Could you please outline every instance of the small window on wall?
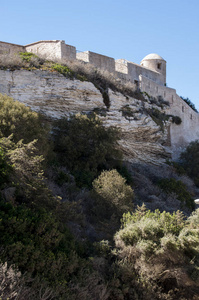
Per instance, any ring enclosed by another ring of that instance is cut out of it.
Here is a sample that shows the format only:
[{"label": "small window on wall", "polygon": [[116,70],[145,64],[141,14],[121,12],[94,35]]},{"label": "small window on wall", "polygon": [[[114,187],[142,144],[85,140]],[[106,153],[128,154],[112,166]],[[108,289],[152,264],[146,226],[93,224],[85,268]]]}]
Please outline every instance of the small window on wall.
[{"label": "small window on wall", "polygon": [[184,106],[182,106],[182,112],[184,112]]},{"label": "small window on wall", "polygon": [[190,114],[190,118],[192,121],[192,114]]},{"label": "small window on wall", "polygon": [[161,63],[158,63],[157,66],[157,68],[161,70]]}]

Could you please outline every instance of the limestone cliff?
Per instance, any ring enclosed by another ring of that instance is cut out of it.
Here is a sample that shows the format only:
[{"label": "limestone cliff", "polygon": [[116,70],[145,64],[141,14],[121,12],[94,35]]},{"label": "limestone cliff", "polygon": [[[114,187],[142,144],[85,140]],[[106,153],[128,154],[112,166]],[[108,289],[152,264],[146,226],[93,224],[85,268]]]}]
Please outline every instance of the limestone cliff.
[{"label": "limestone cliff", "polygon": [[32,71],[22,70],[11,71],[7,70],[6,71],[0,70],[0,93],[4,93],[29,106],[34,110],[42,113],[51,118],[58,118],[79,112],[88,113],[95,110],[100,116],[106,126],[115,126],[120,128],[122,133],[122,137],[119,143],[122,148],[126,158],[131,161],[138,161],[149,162],[157,164],[162,162],[171,155],[171,151],[168,138],[169,134],[170,120],[164,121],[164,129],[157,125],[148,112],[148,110],[161,108],[146,101],[137,100],[112,91],[109,88],[108,93],[110,105],[109,110],[104,103],[102,95],[98,89],[91,83],[86,81],[72,80],[66,78],[62,75],[56,72],[52,72],[39,70]]}]

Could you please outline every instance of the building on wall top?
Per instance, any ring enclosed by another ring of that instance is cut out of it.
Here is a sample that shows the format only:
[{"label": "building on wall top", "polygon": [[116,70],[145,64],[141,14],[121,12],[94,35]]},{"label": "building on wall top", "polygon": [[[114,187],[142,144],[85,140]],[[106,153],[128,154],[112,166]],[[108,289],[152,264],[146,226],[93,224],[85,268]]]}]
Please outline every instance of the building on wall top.
[{"label": "building on wall top", "polygon": [[75,60],[76,58],[76,48],[73,46],[65,44],[65,41],[61,40],[46,40],[44,41],[40,41],[29,44],[25,46],[26,51],[29,52],[35,53],[37,55],[41,55],[47,59],[64,59]]},{"label": "building on wall top", "polygon": [[149,69],[159,73],[162,75],[162,82],[164,86],[166,83],[166,62],[160,55],[153,53],[151,53],[143,58],[140,64],[141,66]]}]

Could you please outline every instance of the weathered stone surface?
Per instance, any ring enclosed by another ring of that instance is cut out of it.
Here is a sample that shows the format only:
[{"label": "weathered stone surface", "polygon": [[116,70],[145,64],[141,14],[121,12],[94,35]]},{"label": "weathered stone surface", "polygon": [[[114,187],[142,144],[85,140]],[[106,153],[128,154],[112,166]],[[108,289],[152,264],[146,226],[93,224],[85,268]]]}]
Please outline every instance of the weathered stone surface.
[{"label": "weathered stone surface", "polygon": [[87,112],[92,110],[97,107],[105,107],[101,94],[94,86],[91,82],[83,82],[76,80],[71,80],[67,79],[62,75],[56,72],[36,71],[19,70],[14,72],[6,71],[0,71],[1,84],[0,87],[0,92],[7,94],[17,100],[29,106],[34,110],[38,112],[41,112],[53,118],[59,118],[63,116],[67,116],[71,113],[82,112]]},{"label": "weathered stone surface", "polygon": [[[93,84],[89,82],[83,82],[76,80],[72,80],[68,79],[56,72],[49,72],[40,70],[32,71],[20,70],[11,72],[0,70],[0,93],[4,93],[29,106],[34,110],[42,113],[52,118],[58,118],[81,112],[89,112],[95,109],[105,109],[103,98],[99,90],[95,88]],[[137,161],[150,162],[154,164],[158,164],[164,161],[166,157],[170,156],[171,149],[167,148],[162,145],[166,143],[168,134],[167,128],[170,123],[166,124],[164,133],[145,111],[146,103],[136,99],[126,97],[109,89],[110,107],[105,116],[101,116],[105,126],[115,126],[120,128],[122,137],[119,143],[124,152],[125,158],[131,161]],[[130,115],[125,114],[126,107],[130,111]]]},{"label": "weathered stone surface", "polygon": [[[127,98],[121,94],[109,90],[109,96],[111,105],[110,110],[107,114],[107,117],[103,119],[105,126],[115,126],[120,128],[122,133],[122,137],[119,143],[123,150],[126,159],[133,162],[137,161],[150,162],[154,164],[158,164],[162,162],[171,155],[171,149],[162,145],[166,143],[168,134],[168,128],[171,123],[165,124],[165,128],[164,132],[160,130],[159,126],[152,120],[150,116],[143,113],[143,107],[146,104],[139,100],[132,98]],[[122,108],[127,106],[131,110],[133,117],[127,117],[123,116]]]}]

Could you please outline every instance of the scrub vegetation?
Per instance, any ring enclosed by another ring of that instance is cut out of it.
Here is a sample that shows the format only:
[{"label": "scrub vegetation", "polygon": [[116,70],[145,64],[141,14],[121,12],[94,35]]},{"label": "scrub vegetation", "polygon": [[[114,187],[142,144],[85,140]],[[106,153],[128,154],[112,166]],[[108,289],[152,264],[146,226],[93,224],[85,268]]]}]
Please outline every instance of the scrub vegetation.
[{"label": "scrub vegetation", "polygon": [[[0,299],[41,300],[56,299],[71,300],[80,299],[84,300],[175,299],[196,299],[199,292],[199,209],[195,210],[193,200],[199,192],[186,172],[197,182],[197,175],[194,170],[194,160],[197,167],[198,142],[192,143],[182,155],[183,172],[179,174],[174,164],[154,167],[149,165],[131,164],[124,161],[118,143],[120,132],[115,128],[106,128],[95,114],[85,115],[80,114],[53,122],[48,121],[22,104],[4,95],[0,95]],[[24,67],[38,57],[23,54],[21,58]],[[68,73],[67,69],[61,71]]]}]

